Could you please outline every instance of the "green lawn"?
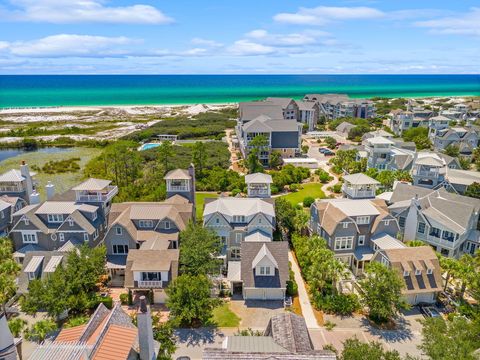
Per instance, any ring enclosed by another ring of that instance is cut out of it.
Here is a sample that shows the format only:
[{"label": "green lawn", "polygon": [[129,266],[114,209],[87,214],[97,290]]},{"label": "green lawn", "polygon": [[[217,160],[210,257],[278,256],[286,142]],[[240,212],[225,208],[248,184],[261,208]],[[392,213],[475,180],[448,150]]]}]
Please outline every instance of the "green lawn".
[{"label": "green lawn", "polygon": [[303,189],[299,190],[299,191],[283,195],[284,198],[289,201],[292,205],[296,205],[299,203],[303,202],[303,199],[308,196],[315,198],[315,199],[320,198],[324,198],[326,197],[324,193],[321,189],[323,184],[317,183],[309,183],[307,184],[303,184]]},{"label": "green lawn", "polygon": [[205,199],[206,198],[216,198],[219,196],[216,192],[204,193],[196,192],[195,198],[196,200],[196,216],[197,220],[202,219],[203,215],[203,210]]},{"label": "green lawn", "polygon": [[35,178],[38,183],[37,191],[44,197],[45,190],[45,186],[49,180],[54,184],[56,193],[61,193],[66,191],[83,180],[83,168],[90,159],[100,154],[102,150],[93,148],[68,148],[63,151],[54,153],[42,152],[36,151],[24,153],[0,162],[0,173],[13,169],[19,169],[21,161],[24,159],[29,166],[36,165],[41,167],[50,160],[55,161],[65,160],[76,157],[82,159],[79,161],[80,169],[76,172],[63,173],[55,174],[49,174],[38,172]]},{"label": "green lawn", "polygon": [[224,303],[224,304],[218,307],[213,310],[213,320],[215,324],[219,327],[238,327],[241,319],[234,313],[230,309],[228,303]]}]

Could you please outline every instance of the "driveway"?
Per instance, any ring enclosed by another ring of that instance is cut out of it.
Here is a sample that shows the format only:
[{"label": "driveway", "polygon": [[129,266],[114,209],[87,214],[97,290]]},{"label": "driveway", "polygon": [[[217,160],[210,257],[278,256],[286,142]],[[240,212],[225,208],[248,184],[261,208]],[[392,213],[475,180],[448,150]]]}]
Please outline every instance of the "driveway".
[{"label": "driveway", "polygon": [[265,330],[271,317],[277,314],[285,312],[284,308],[283,301],[278,301],[270,300],[272,301],[250,300],[244,301],[242,298],[237,300],[231,300],[230,305],[230,309],[241,318],[240,325],[239,327],[243,329],[249,328],[263,331]]}]

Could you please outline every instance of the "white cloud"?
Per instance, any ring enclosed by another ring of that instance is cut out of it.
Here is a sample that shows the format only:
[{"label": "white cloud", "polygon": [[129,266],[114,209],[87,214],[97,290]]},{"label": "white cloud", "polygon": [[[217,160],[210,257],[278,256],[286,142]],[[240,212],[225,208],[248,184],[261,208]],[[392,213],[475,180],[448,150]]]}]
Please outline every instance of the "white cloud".
[{"label": "white cloud", "polygon": [[472,8],[469,13],[450,17],[445,17],[438,19],[416,22],[415,25],[419,27],[429,28],[433,33],[442,34],[467,35],[480,36],[480,8]]},{"label": "white cloud", "polygon": [[15,8],[4,15],[10,20],[43,22],[54,23],[73,23],[88,22],[111,23],[164,24],[174,21],[152,5],[137,4],[129,6],[106,6],[104,0],[9,0]]},{"label": "white cloud", "polygon": [[245,36],[255,41],[266,45],[279,46],[300,46],[316,44],[318,41],[317,37],[313,34],[303,33],[279,34],[270,34],[265,30],[261,29],[257,29],[245,34]]},{"label": "white cloud", "polygon": [[23,57],[97,57],[118,56],[127,55],[129,51],[122,49],[121,46],[137,42],[139,41],[125,37],[109,37],[85,35],[65,34],[58,34],[30,41],[25,41],[9,43],[6,47],[12,55]]},{"label": "white cloud", "polygon": [[195,45],[199,45],[211,47],[222,47],[223,45],[223,44],[216,41],[207,39],[199,38],[193,38],[191,41],[191,43]]},{"label": "white cloud", "polygon": [[377,9],[369,7],[334,7],[321,6],[314,8],[301,8],[295,13],[280,13],[274,16],[274,21],[293,24],[314,25],[325,25],[333,21],[342,20],[378,18],[384,17],[385,13]]},{"label": "white cloud", "polygon": [[275,53],[275,48],[270,46],[265,45],[255,42],[248,40],[243,39],[237,41],[231,46],[227,49],[231,54],[239,56],[260,55],[267,55]]}]

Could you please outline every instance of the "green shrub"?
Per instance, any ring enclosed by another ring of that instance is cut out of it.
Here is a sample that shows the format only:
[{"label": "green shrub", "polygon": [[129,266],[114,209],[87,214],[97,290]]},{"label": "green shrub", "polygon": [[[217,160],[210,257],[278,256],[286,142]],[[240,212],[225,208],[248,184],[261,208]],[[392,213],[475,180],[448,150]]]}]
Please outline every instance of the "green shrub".
[{"label": "green shrub", "polygon": [[336,325],[336,324],[330,321],[326,321],[324,324],[324,328],[325,327],[327,331],[329,331],[333,330],[333,329]]},{"label": "green shrub", "polygon": [[131,290],[129,288],[128,293],[128,304],[130,307],[133,303],[133,295]]},{"label": "green shrub", "polygon": [[231,191],[231,195],[234,196],[239,195],[237,194],[241,193],[241,190],[237,188],[236,188]]},{"label": "green shrub", "polygon": [[293,280],[288,280],[287,282],[286,289],[287,295],[292,296],[296,296],[298,293],[298,287],[297,283]]},{"label": "green shrub", "polygon": [[97,299],[97,303],[95,307],[99,305],[101,303],[107,307],[108,309],[112,309],[113,307],[113,301],[112,297],[108,296],[102,297],[104,296],[98,296]]},{"label": "green shrub", "polygon": [[332,191],[335,193],[339,193],[341,192],[342,184],[340,183],[338,183],[332,186]]},{"label": "green shrub", "polygon": [[294,192],[298,191],[301,187],[299,184],[291,184],[289,187],[290,191]]},{"label": "green shrub", "polygon": [[123,306],[124,305],[128,304],[128,302],[129,294],[127,293],[123,293],[121,294],[120,295],[120,300]]},{"label": "green shrub", "polygon": [[303,207],[309,208],[315,201],[314,197],[308,196],[303,199]]},{"label": "green shrub", "polygon": [[79,315],[69,319],[65,324],[64,326],[65,328],[69,328],[85,324],[89,321],[89,317],[83,315]]},{"label": "green shrub", "polygon": [[316,307],[322,310],[327,313],[333,313],[341,315],[349,315],[356,311],[360,309],[360,303],[357,295],[353,294],[333,294],[329,295],[317,294],[315,295],[314,300]]}]

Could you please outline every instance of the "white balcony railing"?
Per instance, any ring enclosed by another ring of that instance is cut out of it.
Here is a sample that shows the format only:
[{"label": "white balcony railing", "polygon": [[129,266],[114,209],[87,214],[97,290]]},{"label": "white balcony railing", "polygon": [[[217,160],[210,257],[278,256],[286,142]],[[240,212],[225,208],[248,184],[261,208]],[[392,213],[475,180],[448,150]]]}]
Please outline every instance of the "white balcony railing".
[{"label": "white balcony railing", "polygon": [[138,288],[163,288],[163,281],[138,281]]},{"label": "white balcony railing", "polygon": [[0,186],[0,192],[22,192],[25,190],[21,187],[13,186]]},{"label": "white balcony railing", "polygon": [[453,249],[455,246],[455,241],[448,241],[431,235],[427,235],[426,240],[427,242],[432,243],[439,245],[441,245]]},{"label": "white balcony railing", "polygon": [[188,186],[178,186],[171,185],[167,186],[168,191],[189,191]]},{"label": "white balcony railing", "polygon": [[108,186],[107,188],[108,192],[89,193],[77,192],[76,199],[81,202],[105,202],[109,201],[118,193],[118,189],[117,186]]},{"label": "white balcony railing", "polygon": [[364,198],[375,197],[375,190],[371,189],[367,189],[361,190],[348,187],[344,185],[342,187],[342,191],[347,195],[350,197],[355,198]]}]

